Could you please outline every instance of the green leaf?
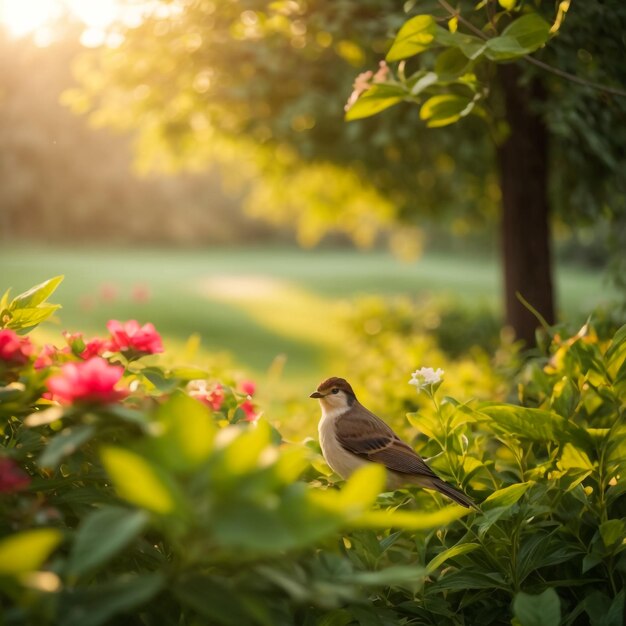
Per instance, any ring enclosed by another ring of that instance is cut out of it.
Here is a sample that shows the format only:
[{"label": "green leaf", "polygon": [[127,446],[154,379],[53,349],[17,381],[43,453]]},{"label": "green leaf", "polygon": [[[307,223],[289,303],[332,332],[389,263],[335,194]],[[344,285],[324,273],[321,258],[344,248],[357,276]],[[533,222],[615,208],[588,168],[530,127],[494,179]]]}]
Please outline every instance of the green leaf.
[{"label": "green leaf", "polygon": [[372,463],[361,467],[350,476],[340,493],[340,500],[342,508],[346,511],[353,509],[360,510],[371,505],[376,499],[379,494],[385,490],[386,470],[382,465]]},{"label": "green leaf", "polygon": [[11,319],[6,323],[5,327],[11,329],[24,332],[31,329],[47,319],[57,310],[62,307],[59,305],[39,305],[38,307],[30,308],[22,308],[11,312]]},{"label": "green leaf", "polygon": [[626,536],[626,531],[624,521],[620,519],[612,519],[601,523],[599,530],[600,534],[605,547],[610,548],[614,547],[619,541],[620,545]]},{"label": "green leaf", "polygon": [[75,588],[63,594],[60,611],[63,616],[63,626],[99,626],[105,623],[117,614],[132,611],[137,614],[139,608],[147,603],[165,586],[166,580],[162,574],[157,572],[138,576],[132,575],[125,575],[112,582],[96,584],[88,588]]},{"label": "green leaf", "polygon": [[480,545],[476,543],[462,543],[445,550],[432,559],[427,566],[428,573],[431,573],[435,571],[446,561],[455,557],[472,551],[480,547]]},{"label": "green leaf", "polygon": [[225,626],[238,626],[242,624],[259,624],[245,609],[245,604],[237,594],[225,582],[213,576],[205,576],[197,574],[186,574],[173,587],[173,593],[181,602],[209,620],[213,623]]},{"label": "green leaf", "polygon": [[169,378],[164,371],[156,367],[143,367],[140,372],[142,376],[146,379],[161,393],[170,393],[176,389],[179,383],[179,381],[174,378]]},{"label": "green leaf", "polygon": [[163,471],[142,457],[128,450],[117,447],[104,447],[101,452],[101,456],[104,467],[111,478],[120,497],[138,506],[159,514],[166,514],[175,512],[180,502],[180,498],[172,481]]},{"label": "green leaf", "polygon": [[485,499],[481,505],[484,510],[494,509],[500,507],[509,507],[516,503],[523,495],[531,485],[532,481],[514,484],[494,492]]},{"label": "green leaf", "polygon": [[177,392],[173,396],[160,406],[156,413],[156,418],[162,428],[159,438],[153,443],[160,460],[173,471],[187,471],[195,469],[207,459],[213,449],[215,436],[217,428],[209,410],[203,404],[181,392]]},{"label": "green leaf", "polygon": [[550,24],[546,21],[537,13],[534,12],[523,15],[514,21],[502,31],[502,36],[515,38],[523,48],[531,52],[544,45],[549,38],[550,30]]},{"label": "green leaf", "polygon": [[[1,298],[0,299],[0,311],[2,311],[6,309],[8,309],[11,290],[11,288],[8,288],[3,294]],[[0,319],[0,326],[2,323],[2,319]]]},{"label": "green leaf", "polygon": [[508,590],[508,585],[500,573],[490,573],[479,570],[466,569],[446,574],[442,577],[431,587],[439,592],[444,590],[455,591],[464,591],[468,589],[503,589]]},{"label": "green leaf", "polygon": [[293,548],[300,544],[300,538],[304,536],[297,528],[295,533],[289,527],[278,511],[268,509],[260,505],[255,505],[245,502],[226,502],[221,505],[213,521],[213,528],[214,534],[220,544],[239,550],[249,550],[260,553],[274,553]]},{"label": "green leaf", "polygon": [[448,80],[459,76],[465,73],[470,64],[469,59],[458,48],[449,48],[439,54],[435,63],[435,74],[442,80]]},{"label": "green leaf", "polygon": [[498,2],[502,8],[508,11],[510,11],[514,9],[516,5],[517,1],[518,0],[498,0]]},{"label": "green leaf", "polygon": [[548,588],[539,595],[533,595],[522,592],[517,593],[514,599],[513,606],[513,611],[515,616],[519,621],[521,626],[559,626],[561,619],[560,601],[556,591],[552,588]]},{"label": "green leaf", "polygon": [[222,456],[221,460],[222,464],[221,469],[226,476],[234,477],[245,475],[259,468],[261,462],[260,458],[262,453],[271,445],[271,438],[272,434],[270,425],[264,420],[260,420],[251,428],[242,429],[238,426],[232,426],[221,431],[221,437],[226,438],[230,435],[230,442],[221,450]]},{"label": "green leaf", "polygon": [[580,392],[576,384],[569,377],[563,377],[563,379],[555,383],[551,399],[551,406],[554,411],[566,419],[572,417],[580,399]]},{"label": "green leaf", "polygon": [[349,611],[345,609],[337,609],[326,612],[315,624],[315,626],[348,626],[355,623],[353,617]]},{"label": "green leaf", "polygon": [[353,521],[353,526],[360,528],[393,528],[409,530],[425,530],[442,527],[470,513],[469,509],[454,505],[432,512],[385,510],[368,511]]},{"label": "green leaf", "polygon": [[4,386],[0,387],[0,405],[5,404],[16,401],[24,396],[25,388],[24,384],[19,382],[14,382]]},{"label": "green leaf", "polygon": [[419,15],[406,21],[398,33],[386,57],[387,62],[397,61],[420,53],[427,49],[434,40],[437,26],[433,17],[429,15]]},{"label": "green leaf", "polygon": [[93,425],[80,425],[78,426],[64,429],[62,432],[51,439],[38,460],[38,465],[43,468],[55,469],[64,457],[72,454],[82,445],[91,439],[97,431]]},{"label": "green leaf", "polygon": [[36,529],[24,531],[5,538],[0,541],[0,575],[16,575],[38,570],[61,541],[63,537],[61,531],[51,528]]},{"label": "green leaf", "polygon": [[63,280],[65,276],[59,275],[31,288],[27,291],[15,297],[9,306],[10,310],[36,307],[46,300],[56,289]]},{"label": "green leaf", "polygon": [[426,122],[428,127],[442,127],[453,123],[457,121],[461,118],[469,114],[474,106],[474,102],[468,98],[451,94],[432,96],[423,104],[420,110],[420,118]]},{"label": "green leaf", "polygon": [[109,506],[92,513],[84,519],[78,529],[71,551],[68,566],[70,573],[79,576],[99,566],[114,556],[140,534],[147,524],[148,516],[145,511],[135,511],[119,507]]},{"label": "green leaf", "polygon": [[380,84],[375,84],[364,92],[348,110],[345,116],[345,121],[351,121],[372,116],[400,102],[407,94],[403,87]]},{"label": "green leaf", "polygon": [[451,32],[444,28],[437,26],[435,33],[436,42],[441,45],[451,48],[458,48],[468,60],[475,60],[487,49],[487,42],[480,38],[459,32]]},{"label": "green leaf", "polygon": [[412,96],[416,96],[432,85],[437,83],[438,78],[437,73],[421,71],[416,73],[407,80],[407,86]]},{"label": "green leaf", "polygon": [[567,470],[568,469],[574,469],[591,470],[595,467],[585,452],[577,448],[568,442],[563,448],[562,454],[558,464],[560,468]]},{"label": "green leaf", "polygon": [[548,411],[504,404],[486,404],[479,408],[480,414],[487,416],[497,431],[506,434],[512,434],[535,441],[552,441],[571,442],[584,449],[593,449],[593,442],[590,436],[583,428],[555,413]]},{"label": "green leaf", "polygon": [[369,586],[389,586],[410,584],[412,586],[422,581],[427,575],[427,569],[419,566],[407,566],[397,565],[376,571],[367,571],[355,572],[350,575],[350,580],[358,584]]},{"label": "green leaf", "polygon": [[615,334],[605,355],[605,360],[607,365],[607,369],[609,373],[613,378],[617,378],[620,369],[623,369],[626,362],[626,325],[624,325]]},{"label": "green leaf", "polygon": [[515,20],[504,30],[500,36],[492,38],[487,41],[487,48],[484,53],[490,60],[501,61],[515,59],[535,51],[546,43],[550,36],[550,24],[536,13],[528,13]]}]

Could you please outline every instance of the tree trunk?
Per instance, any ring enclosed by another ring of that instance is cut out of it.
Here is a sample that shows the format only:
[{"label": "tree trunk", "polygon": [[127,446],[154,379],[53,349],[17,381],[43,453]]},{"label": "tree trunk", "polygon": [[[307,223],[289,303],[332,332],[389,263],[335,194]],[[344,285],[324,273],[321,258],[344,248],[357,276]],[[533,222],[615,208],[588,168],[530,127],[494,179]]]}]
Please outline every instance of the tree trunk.
[{"label": "tree trunk", "polygon": [[506,323],[514,329],[517,338],[524,340],[528,346],[534,345],[535,330],[539,324],[538,320],[519,300],[517,292],[550,323],[554,323],[554,307],[550,245],[548,188],[548,135],[546,127],[540,116],[532,110],[530,103],[543,100],[543,89],[537,81],[524,85],[519,83],[520,71],[514,64],[499,66],[498,70],[506,111],[505,115],[510,131],[508,137],[497,149],[503,204],[502,230]]}]

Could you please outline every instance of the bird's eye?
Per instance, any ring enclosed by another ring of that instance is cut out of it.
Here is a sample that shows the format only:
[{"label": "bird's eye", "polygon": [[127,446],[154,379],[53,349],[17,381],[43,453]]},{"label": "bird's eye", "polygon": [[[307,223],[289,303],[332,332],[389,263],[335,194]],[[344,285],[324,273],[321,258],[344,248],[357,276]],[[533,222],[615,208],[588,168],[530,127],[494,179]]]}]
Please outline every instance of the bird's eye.
[{"label": "bird's eye", "polygon": [[333,394],[337,394],[339,391],[339,389],[337,388],[333,388],[332,391]]}]

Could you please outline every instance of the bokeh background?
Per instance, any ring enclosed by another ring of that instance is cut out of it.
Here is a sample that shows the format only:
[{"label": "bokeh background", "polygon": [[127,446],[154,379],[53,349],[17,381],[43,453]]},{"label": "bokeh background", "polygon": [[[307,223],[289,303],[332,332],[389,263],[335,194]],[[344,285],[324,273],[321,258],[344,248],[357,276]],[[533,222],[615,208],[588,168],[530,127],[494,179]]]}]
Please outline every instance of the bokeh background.
[{"label": "bokeh background", "polygon": [[[238,370],[258,381],[259,399],[276,420],[313,434],[317,408],[306,403],[307,394],[327,375],[354,376],[363,393],[375,396],[377,385],[406,385],[411,368],[431,365],[452,368],[470,396],[482,370],[494,373],[494,358],[505,368],[519,349],[505,323],[499,226],[502,195],[493,143],[478,117],[440,130],[423,127],[417,108],[405,103],[374,119],[345,123],[342,111],[358,72],[375,68],[414,3],[392,7],[386,2],[246,2],[82,0],[3,0],[0,4],[0,284],[18,292],[59,273],[66,276],[54,299],[64,306],[58,317],[37,331],[43,341],[57,341],[61,330],[99,334],[109,318],[152,321],[165,338],[167,358]],[[576,327],[594,310],[613,317],[623,315],[624,160],[620,104],[616,113],[591,90],[569,88],[552,76],[550,95],[535,104],[546,112],[552,139],[550,154],[551,239],[557,318]],[[581,46],[570,32],[585,21],[585,8],[576,8],[554,57],[570,59],[591,76],[613,69],[599,61],[595,40]],[[402,358],[390,350],[390,333],[408,346]],[[619,57],[621,50],[606,45],[603,54]],[[496,394],[497,383],[477,385]]]}]

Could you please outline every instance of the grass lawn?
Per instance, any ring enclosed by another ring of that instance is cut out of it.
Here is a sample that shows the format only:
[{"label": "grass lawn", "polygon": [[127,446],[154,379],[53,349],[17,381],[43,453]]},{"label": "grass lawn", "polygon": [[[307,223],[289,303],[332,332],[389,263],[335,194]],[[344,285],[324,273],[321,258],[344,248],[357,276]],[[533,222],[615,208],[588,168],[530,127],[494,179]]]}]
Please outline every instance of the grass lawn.
[{"label": "grass lawn", "polygon": [[[198,333],[205,352],[229,352],[237,363],[256,376],[264,376],[278,355],[284,355],[284,378],[289,381],[308,380],[309,386],[328,373],[325,367],[329,351],[341,349],[341,334],[337,319],[338,307],[365,294],[445,294],[499,310],[500,292],[499,271],[495,260],[430,253],[414,263],[404,264],[385,252],[329,251],[303,251],[294,249],[110,250],[26,248],[0,251],[0,290],[12,285],[15,294],[56,274],[65,274],[65,279],[52,300],[64,305],[56,328],[48,324],[44,334],[61,330],[83,330],[88,334],[103,334],[106,321],[111,318],[153,321],[172,349],[179,350],[189,336]],[[581,318],[600,302],[607,302],[615,295],[598,273],[560,266],[557,271],[558,304],[565,318]]]}]

